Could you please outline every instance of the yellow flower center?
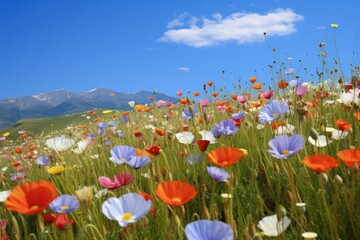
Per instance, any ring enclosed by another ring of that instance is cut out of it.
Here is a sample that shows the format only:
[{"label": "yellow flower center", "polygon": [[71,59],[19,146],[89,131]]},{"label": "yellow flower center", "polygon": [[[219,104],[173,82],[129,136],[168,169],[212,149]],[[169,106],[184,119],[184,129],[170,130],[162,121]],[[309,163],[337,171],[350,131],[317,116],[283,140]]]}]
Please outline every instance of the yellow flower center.
[{"label": "yellow flower center", "polygon": [[176,203],[181,203],[181,199],[179,198],[173,198],[172,201]]},{"label": "yellow flower center", "polygon": [[273,116],[274,118],[279,116],[279,114],[280,113],[276,112],[272,114],[274,115]]},{"label": "yellow flower center", "polygon": [[127,212],[128,213],[124,213],[122,216],[122,220],[124,221],[128,221],[132,219],[133,217],[133,215],[132,214]]},{"label": "yellow flower center", "polygon": [[124,162],[126,159],[122,157],[118,160],[121,162]]},{"label": "yellow flower center", "polygon": [[288,156],[289,152],[288,150],[284,150],[283,149],[282,154],[286,156],[287,154]]},{"label": "yellow flower center", "polygon": [[63,205],[63,207],[62,205],[60,209],[63,210],[69,209],[69,207],[65,205]]}]

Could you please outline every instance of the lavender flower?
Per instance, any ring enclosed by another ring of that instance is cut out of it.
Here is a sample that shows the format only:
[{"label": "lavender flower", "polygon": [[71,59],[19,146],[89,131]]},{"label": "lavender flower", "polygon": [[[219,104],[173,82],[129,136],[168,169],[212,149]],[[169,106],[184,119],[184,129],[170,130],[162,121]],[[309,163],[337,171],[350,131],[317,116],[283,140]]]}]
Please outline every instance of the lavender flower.
[{"label": "lavender flower", "polygon": [[234,234],[232,229],[230,225],[223,222],[218,221],[214,220],[199,220],[193,222],[186,225],[185,229],[185,233],[188,239],[189,240],[212,239],[233,240],[234,238]]},{"label": "lavender flower", "polygon": [[285,135],[283,135],[277,136],[270,140],[268,144],[271,148],[272,149],[267,151],[270,152],[273,157],[280,159],[287,159],[294,155],[297,152],[303,148],[305,142],[301,136],[297,134],[295,134],[289,137]]},{"label": "lavender flower", "polygon": [[123,164],[133,156],[136,156],[136,152],[134,148],[130,146],[115,146],[111,151],[111,155],[110,160],[117,164]]},{"label": "lavender flower", "polygon": [[230,174],[225,170],[221,168],[215,167],[207,167],[208,175],[209,173],[210,177],[217,181],[222,182],[228,182],[226,181],[230,178]]},{"label": "lavender flower", "polygon": [[235,121],[231,120],[232,119],[228,119],[220,122],[221,123],[214,124],[214,128],[211,131],[215,137],[218,137],[222,135],[230,136],[233,135],[237,132],[238,128],[236,128]]},{"label": "lavender flower", "polygon": [[49,207],[54,211],[58,213],[68,213],[73,211],[79,208],[79,203],[76,197],[69,195],[65,194],[58,197],[49,204]]},{"label": "lavender flower", "polygon": [[273,100],[264,108],[259,111],[259,121],[263,123],[267,122],[271,122],[280,118],[282,114],[283,114],[287,111],[289,107],[287,103],[285,102],[281,102],[277,100]]}]

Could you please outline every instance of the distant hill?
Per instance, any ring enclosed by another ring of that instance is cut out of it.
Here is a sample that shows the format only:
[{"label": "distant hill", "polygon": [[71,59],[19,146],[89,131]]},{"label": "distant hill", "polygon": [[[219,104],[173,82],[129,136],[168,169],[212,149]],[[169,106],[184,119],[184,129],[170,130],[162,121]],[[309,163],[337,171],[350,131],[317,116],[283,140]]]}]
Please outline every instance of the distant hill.
[{"label": "distant hill", "polygon": [[126,110],[130,109],[128,102],[133,100],[137,104],[147,104],[153,102],[148,98],[152,97],[156,97],[156,100],[160,100],[169,101],[174,103],[179,100],[161,93],[156,93],[145,91],[140,91],[136,93],[121,93],[105,88],[97,88],[86,92],[76,93],[65,90],[64,89],[37,94],[20,98],[8,98],[0,100],[0,128],[3,128],[12,126],[21,119],[36,118],[41,118],[59,116],[67,114],[78,113],[94,109],[117,109]]}]

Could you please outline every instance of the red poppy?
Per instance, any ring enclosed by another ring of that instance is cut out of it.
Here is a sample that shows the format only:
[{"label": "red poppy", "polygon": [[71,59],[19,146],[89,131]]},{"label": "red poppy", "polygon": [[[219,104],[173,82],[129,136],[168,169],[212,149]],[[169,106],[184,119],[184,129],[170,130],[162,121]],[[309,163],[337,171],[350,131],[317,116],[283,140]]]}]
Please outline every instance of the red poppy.
[{"label": "red poppy", "polygon": [[233,100],[237,100],[237,95],[235,94],[230,94],[230,96]]},{"label": "red poppy", "polygon": [[360,167],[360,149],[347,149],[338,152],[337,155],[348,167],[353,168],[355,163],[357,163],[358,167]]},{"label": "red poppy", "polygon": [[356,112],[354,115],[357,120],[360,121],[360,112]]},{"label": "red poppy", "polygon": [[194,97],[195,96],[199,96],[200,94],[200,92],[193,92]]},{"label": "red poppy", "polygon": [[215,92],[211,94],[213,95],[212,96],[216,98],[218,95],[219,94]]},{"label": "red poppy", "polygon": [[323,99],[328,97],[329,95],[329,93],[327,92],[319,92],[317,93],[316,94],[316,98],[319,99]]},{"label": "red poppy", "polygon": [[56,214],[52,213],[50,214],[43,214],[42,216],[44,223],[48,223],[50,224],[54,222],[57,216]]},{"label": "red poppy", "polygon": [[151,101],[155,100],[155,98],[153,97],[149,97],[150,102]]},{"label": "red poppy", "polygon": [[145,147],[145,150],[149,153],[155,156],[159,155],[160,151],[160,147],[161,146],[156,145],[149,147]]},{"label": "red poppy", "polygon": [[166,203],[171,206],[177,207],[185,204],[197,196],[197,192],[194,186],[188,183],[179,181],[167,181],[159,184],[158,185],[156,189],[156,193],[159,198]]},{"label": "red poppy", "polygon": [[207,84],[209,84],[207,85],[211,87],[213,84],[213,82],[212,81],[208,81]]},{"label": "red poppy", "polygon": [[199,146],[200,151],[204,152],[207,148],[209,146],[210,142],[209,140],[198,140],[197,142],[198,148]]},{"label": "red poppy", "polygon": [[16,147],[12,150],[14,150],[14,152],[19,154],[20,153],[23,151],[21,147]]},{"label": "red poppy", "polygon": [[284,80],[280,80],[282,81],[278,82],[278,86],[280,89],[284,89],[290,84]]},{"label": "red poppy", "polygon": [[60,213],[62,214],[58,214],[54,222],[54,225],[61,231],[67,231],[75,221],[74,220],[70,220],[70,222],[68,216],[66,213]]},{"label": "red poppy", "polygon": [[190,103],[190,100],[187,98],[180,98],[180,103],[184,105]]},{"label": "red poppy", "polygon": [[14,188],[11,192],[5,203],[7,209],[18,212],[23,214],[32,215],[36,214],[41,212],[48,207],[48,206],[54,199],[58,197],[58,193],[55,186],[50,182],[43,180],[35,182],[28,182]]},{"label": "red poppy", "polygon": [[352,125],[346,121],[342,119],[338,119],[340,120],[336,120],[335,123],[340,130],[343,131],[348,131],[350,130]]},{"label": "red poppy", "polygon": [[238,161],[240,160],[247,155],[247,151],[244,149],[229,147],[223,147],[215,149],[208,154],[208,160],[213,163],[221,167],[229,166],[234,164]]},{"label": "red poppy", "polygon": [[144,135],[140,132],[135,132],[134,135],[136,138],[140,138]]},{"label": "red poppy", "polygon": [[307,167],[315,171],[320,172],[324,172],[331,169],[335,168],[339,166],[339,162],[333,157],[328,155],[322,154],[313,154],[315,155],[308,156],[303,159],[302,163]]}]

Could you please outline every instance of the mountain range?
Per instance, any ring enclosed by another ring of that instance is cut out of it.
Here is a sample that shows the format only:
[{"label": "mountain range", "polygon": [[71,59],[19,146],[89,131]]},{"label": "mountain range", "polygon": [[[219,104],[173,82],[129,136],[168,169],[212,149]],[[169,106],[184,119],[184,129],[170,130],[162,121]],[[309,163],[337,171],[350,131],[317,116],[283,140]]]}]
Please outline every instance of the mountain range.
[{"label": "mountain range", "polygon": [[156,100],[160,100],[169,101],[174,103],[178,101],[178,99],[161,93],[156,93],[145,91],[141,91],[134,93],[121,93],[105,88],[96,88],[86,92],[77,93],[62,89],[20,98],[7,98],[0,100],[0,128],[3,128],[13,126],[18,121],[25,118],[39,118],[59,116],[67,114],[78,113],[94,109],[116,109],[127,110],[131,109],[128,103],[130,101],[135,101],[136,104],[146,104],[151,103],[150,97],[156,97]]}]

